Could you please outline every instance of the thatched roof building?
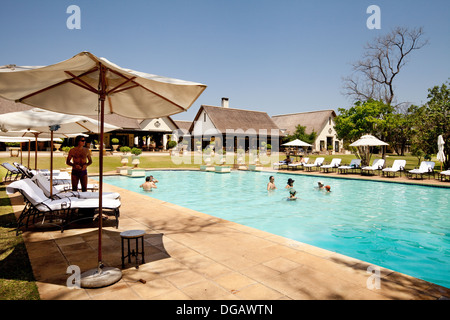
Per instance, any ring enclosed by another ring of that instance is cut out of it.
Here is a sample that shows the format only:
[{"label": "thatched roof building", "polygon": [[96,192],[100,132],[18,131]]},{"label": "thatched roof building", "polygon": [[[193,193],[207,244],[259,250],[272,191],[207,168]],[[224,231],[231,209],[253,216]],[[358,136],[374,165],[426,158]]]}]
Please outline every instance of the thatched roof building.
[{"label": "thatched roof building", "polygon": [[291,135],[296,131],[296,127],[299,125],[306,127],[304,131],[308,134],[316,132],[317,136],[316,140],[313,144],[313,149],[317,151],[327,151],[330,147],[337,152],[341,150],[343,146],[342,140],[337,139],[337,135],[334,126],[334,119],[336,116],[335,110],[320,110],[322,111],[317,111],[280,115],[272,116],[272,119],[284,135]]},{"label": "thatched roof building", "polygon": [[224,134],[231,130],[236,132],[238,131],[249,132],[253,130],[258,134],[264,130],[269,134],[279,136],[279,129],[266,112],[254,111],[224,107],[202,105],[199,110],[190,128],[191,135],[203,135],[214,132]]},{"label": "thatched roof building", "polygon": [[277,126],[286,134],[291,135],[296,131],[296,126],[301,125],[306,127],[305,132],[309,134],[314,131],[319,134],[324,128],[326,126],[330,119],[334,119],[336,117],[336,113],[332,110],[323,110],[321,111],[316,111],[273,116],[272,115],[272,119]]},{"label": "thatched roof building", "polygon": [[[277,125],[272,120],[266,112],[248,110],[232,108],[228,108],[228,99],[224,98],[222,101],[222,107],[205,105],[201,105],[189,130],[190,134],[195,138],[201,136],[205,146],[211,137],[218,138],[228,150],[238,146],[245,148],[249,148],[250,144],[259,146],[263,141],[278,146],[280,133]],[[233,146],[229,145],[231,140]]]}]

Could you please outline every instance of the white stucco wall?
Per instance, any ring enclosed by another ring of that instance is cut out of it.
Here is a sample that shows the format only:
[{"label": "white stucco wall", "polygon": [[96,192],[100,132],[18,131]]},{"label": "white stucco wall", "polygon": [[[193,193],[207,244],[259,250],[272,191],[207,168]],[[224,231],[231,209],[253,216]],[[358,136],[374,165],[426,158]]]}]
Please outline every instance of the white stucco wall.
[{"label": "white stucco wall", "polygon": [[177,128],[174,125],[168,118],[164,117],[165,118],[160,118],[148,119],[144,120],[140,125],[141,129],[146,131],[165,132],[171,132]]},{"label": "white stucco wall", "polygon": [[219,133],[216,129],[214,125],[208,115],[209,114],[206,114],[204,110],[203,110],[197,120],[194,124],[194,126],[192,134],[195,136],[213,135]]},{"label": "white stucco wall", "polygon": [[337,139],[337,134],[334,128],[335,123],[333,117],[331,117],[331,122],[329,121],[328,120],[326,124],[322,130],[318,135],[314,144],[314,147],[315,151],[321,151],[320,149],[320,142],[322,139],[324,145],[324,149],[322,151],[326,151],[327,149],[327,137],[331,137],[332,138],[332,142],[333,150],[335,150],[335,141],[339,141],[339,151],[342,151],[343,147],[343,141]]}]

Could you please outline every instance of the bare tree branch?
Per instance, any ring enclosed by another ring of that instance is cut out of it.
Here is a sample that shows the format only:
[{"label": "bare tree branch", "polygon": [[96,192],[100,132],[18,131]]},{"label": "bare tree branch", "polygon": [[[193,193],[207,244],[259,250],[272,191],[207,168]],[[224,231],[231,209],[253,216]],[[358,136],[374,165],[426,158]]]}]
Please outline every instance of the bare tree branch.
[{"label": "bare tree branch", "polygon": [[422,39],[424,34],[423,29],[421,28],[410,29],[402,27],[397,27],[388,34],[376,38],[373,42],[366,44],[363,59],[353,64],[353,74],[344,79],[344,93],[354,99],[355,101],[372,99],[381,100],[387,104],[392,104],[395,98],[394,81],[396,77],[407,62],[408,55],[414,51],[419,49],[426,45],[428,41]]}]

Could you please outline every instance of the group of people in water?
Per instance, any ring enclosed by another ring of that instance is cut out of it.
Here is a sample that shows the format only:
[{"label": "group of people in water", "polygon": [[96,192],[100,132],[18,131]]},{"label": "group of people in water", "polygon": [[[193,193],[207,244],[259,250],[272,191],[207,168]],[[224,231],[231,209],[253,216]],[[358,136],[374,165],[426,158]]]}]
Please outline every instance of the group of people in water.
[{"label": "group of people in water", "polygon": [[[296,196],[297,192],[294,187],[293,183],[296,181],[291,178],[289,178],[285,187],[289,192],[289,196],[286,200],[296,200],[297,198]],[[272,191],[278,188],[275,185],[275,180],[274,176],[269,176],[269,181],[267,185],[267,191]],[[320,180],[318,183],[317,189],[320,190],[327,192],[331,192],[331,187],[328,185],[324,185]]]}]

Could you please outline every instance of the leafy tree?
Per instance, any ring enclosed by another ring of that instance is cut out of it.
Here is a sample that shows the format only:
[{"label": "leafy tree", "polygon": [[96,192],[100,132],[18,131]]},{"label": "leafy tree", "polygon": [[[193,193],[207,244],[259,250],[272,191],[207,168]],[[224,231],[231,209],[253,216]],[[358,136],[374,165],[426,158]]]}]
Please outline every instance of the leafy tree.
[{"label": "leafy tree", "polygon": [[388,121],[387,140],[390,144],[393,149],[398,155],[403,156],[405,155],[406,146],[411,143],[411,139],[414,133],[414,127],[417,117],[418,107],[413,105],[405,104],[397,106],[393,113],[388,116]]},{"label": "leafy tree", "polygon": [[445,141],[444,150],[446,158],[444,162],[445,168],[450,168],[450,90],[446,82],[440,86],[436,86],[428,90],[429,94],[428,95],[429,100],[423,107],[419,109],[415,123],[416,136],[414,144],[422,144],[422,149],[427,154],[437,153],[438,148],[437,143],[438,136],[442,135]]},{"label": "leafy tree", "polygon": [[[393,107],[382,102],[382,101],[369,100],[365,102],[357,101],[354,106],[348,109],[340,108],[338,110],[339,114],[335,119],[335,129],[339,139],[343,139],[346,145],[350,144],[366,134],[370,134],[384,141],[385,141],[388,134],[389,128],[393,126],[393,119],[392,115],[393,111]],[[361,150],[357,150],[356,155],[361,159],[363,164],[368,164],[369,159],[366,153]],[[383,156],[385,155],[383,147]]]},{"label": "leafy tree", "polygon": [[296,126],[296,131],[291,135],[289,135],[285,137],[283,142],[286,142],[298,139],[310,144],[313,144],[316,138],[317,138],[317,134],[314,130],[309,134],[306,133],[306,126],[301,126],[300,124]]}]

